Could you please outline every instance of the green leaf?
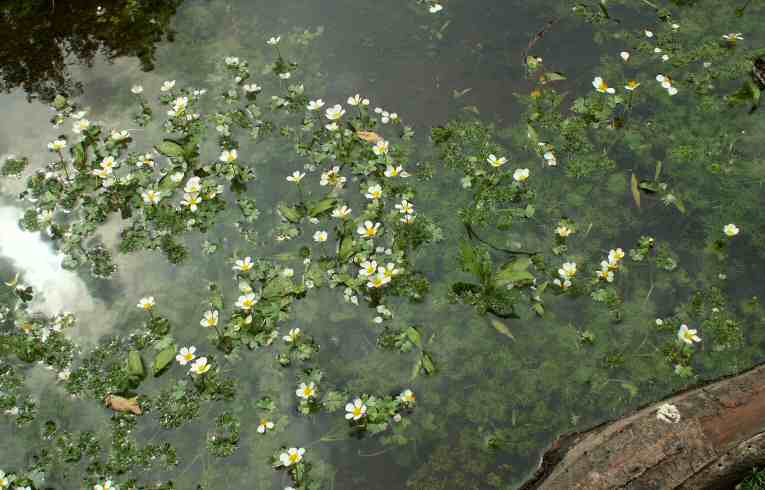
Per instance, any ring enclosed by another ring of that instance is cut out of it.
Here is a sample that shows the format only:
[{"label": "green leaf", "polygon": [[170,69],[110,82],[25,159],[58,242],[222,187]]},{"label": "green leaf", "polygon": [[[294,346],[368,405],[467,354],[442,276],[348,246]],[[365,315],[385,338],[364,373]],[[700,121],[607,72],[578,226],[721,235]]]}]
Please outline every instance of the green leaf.
[{"label": "green leaf", "polygon": [[435,366],[431,356],[428,352],[423,351],[421,356],[420,365],[423,373],[427,375],[432,375],[435,371]]},{"label": "green leaf", "polygon": [[74,161],[75,165],[82,166],[86,164],[87,156],[85,145],[81,142],[72,148],[72,154]]},{"label": "green leaf", "polygon": [[342,239],[339,249],[338,256],[340,261],[344,263],[349,260],[354,251],[354,246],[355,242],[351,236],[347,236]]},{"label": "green leaf", "polygon": [[531,266],[531,260],[527,257],[522,257],[506,265],[498,272],[494,275],[494,284],[499,287],[503,287],[513,283],[525,281],[533,281],[534,277],[527,269]]},{"label": "green leaf", "polygon": [[154,361],[153,366],[154,376],[157,377],[161,375],[164,371],[172,362],[175,358],[176,352],[176,345],[172,345],[159,352]]},{"label": "green leaf", "polygon": [[545,83],[549,82],[558,81],[562,81],[567,79],[567,77],[563,74],[559,72],[548,72],[543,75],[545,76],[544,77]]},{"label": "green leaf", "polygon": [[160,143],[155,146],[156,151],[165,156],[173,158],[181,158],[184,154],[184,148],[173,140],[166,139]]},{"label": "green leaf", "polygon": [[634,172],[631,176],[630,186],[632,195],[635,203],[638,208],[642,207],[641,206],[641,197],[639,189],[639,185],[638,180]]},{"label": "green leaf", "polygon": [[128,359],[127,370],[129,375],[141,378],[145,377],[145,371],[143,361],[141,357],[140,352],[136,350],[131,350],[128,355]]},{"label": "green leaf", "polygon": [[308,209],[308,215],[311,217],[315,217],[335,207],[338,200],[334,198],[330,198],[309,204]]},{"label": "green leaf", "polygon": [[407,338],[415,345],[419,348],[422,348],[421,341],[421,336],[418,330],[414,327],[410,325],[405,331]]},{"label": "green leaf", "polygon": [[282,217],[290,222],[295,223],[299,222],[303,215],[301,211],[297,208],[288,206],[284,204],[279,204],[277,207],[278,212],[280,213]]}]

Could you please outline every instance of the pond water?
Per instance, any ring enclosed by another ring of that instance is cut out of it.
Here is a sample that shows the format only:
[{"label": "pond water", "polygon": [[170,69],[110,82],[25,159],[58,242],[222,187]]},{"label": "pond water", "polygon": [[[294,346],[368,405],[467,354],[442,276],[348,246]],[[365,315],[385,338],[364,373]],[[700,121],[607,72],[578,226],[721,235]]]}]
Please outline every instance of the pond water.
[{"label": "pond water", "polygon": [[[34,300],[13,284],[0,292],[1,381],[0,470],[29,488],[91,488],[108,480],[121,488],[407,489],[515,489],[534,472],[546,447],[561,433],[582,431],[695,384],[750,368],[765,355],[762,267],[765,222],[760,218],[765,167],[760,89],[751,65],[765,54],[765,4],[746,0],[632,1],[503,0],[397,1],[211,0],[63,2],[12,1],[2,8],[0,155],[29,157],[21,178],[0,177],[0,275],[35,289]],[[112,154],[120,176],[153,150],[157,166],[132,171],[135,179],[106,186],[82,169]],[[153,376],[162,353],[193,345],[214,367],[194,376],[175,361]],[[219,196],[201,198],[198,212],[180,202],[191,174],[224,186]],[[84,164],[73,149],[90,131],[72,132],[80,108],[105,137],[91,136]],[[362,261],[400,269],[383,287],[367,286]],[[138,416],[109,410],[105,395],[137,396],[145,411]],[[101,255],[84,253],[99,244],[112,253],[116,273],[97,278]],[[200,113],[205,131],[165,114],[172,106],[178,114]],[[50,317],[69,310],[77,323],[58,334]],[[368,241],[355,229],[367,220],[382,223],[381,234]],[[359,397],[369,412],[348,422],[345,404]],[[27,185],[26,177],[58,160],[47,182]],[[280,467],[280,456],[290,448],[305,448],[301,462]],[[319,182],[336,164],[347,181],[336,187]],[[215,427],[224,412],[239,422],[235,443],[228,445],[232,425]],[[325,128],[335,103],[345,108],[339,129]],[[221,310],[217,329],[200,326],[205,311]],[[134,119],[140,99],[153,109],[152,121]],[[295,390],[315,382],[319,394],[302,402]],[[88,222],[81,245],[71,246],[77,220]],[[249,309],[235,304],[250,291],[252,287],[260,305]],[[257,261],[253,271],[231,271],[247,255]],[[130,132],[129,148],[108,135],[112,129]],[[140,355],[147,377],[135,375],[130,355]],[[46,145],[63,137],[68,142],[60,157]],[[353,210],[345,221],[329,214],[344,204]],[[150,312],[135,306],[145,296],[157,302]],[[176,265],[170,260],[184,244],[189,256]],[[154,204],[143,194],[151,187],[164,195]],[[327,102],[318,112],[303,107],[316,98]],[[215,282],[226,303],[217,303],[209,284]],[[264,418],[275,423],[264,435],[257,430]],[[286,179],[295,172],[307,173],[300,185]],[[389,175],[400,164],[411,177]],[[301,341],[282,339],[300,327]],[[177,85],[164,93],[159,88],[172,79]],[[367,197],[379,183],[383,197]],[[371,102],[350,103],[354,93]],[[416,403],[401,396],[412,389]]]}]

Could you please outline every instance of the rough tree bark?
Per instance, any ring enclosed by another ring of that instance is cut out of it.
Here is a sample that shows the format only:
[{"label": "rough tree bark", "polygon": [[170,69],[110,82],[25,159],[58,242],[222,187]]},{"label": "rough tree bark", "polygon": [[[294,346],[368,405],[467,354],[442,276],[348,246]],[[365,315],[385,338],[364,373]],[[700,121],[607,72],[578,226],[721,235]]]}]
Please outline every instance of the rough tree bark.
[{"label": "rough tree bark", "polygon": [[[584,432],[559,438],[545,454],[535,477],[522,486],[522,490],[681,489],[685,490],[730,489],[750,472],[753,466],[765,464],[765,364],[739,375],[688,391],[646,407],[628,416]],[[675,405],[682,416],[678,423],[665,422],[656,418],[658,407],[666,403]]]}]

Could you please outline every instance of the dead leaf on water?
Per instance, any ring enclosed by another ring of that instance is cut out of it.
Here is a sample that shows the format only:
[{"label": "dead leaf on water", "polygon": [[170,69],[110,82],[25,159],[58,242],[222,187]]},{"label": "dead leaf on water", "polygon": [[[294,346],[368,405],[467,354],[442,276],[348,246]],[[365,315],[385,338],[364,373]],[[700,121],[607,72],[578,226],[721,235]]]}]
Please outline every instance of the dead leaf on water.
[{"label": "dead leaf on water", "polygon": [[104,401],[106,406],[117,412],[129,412],[138,415],[142,415],[142,411],[138,402],[138,397],[126,398],[116,395],[107,395]]},{"label": "dead leaf on water", "polygon": [[356,134],[362,140],[370,143],[375,144],[383,139],[380,135],[374,132],[370,131],[357,131]]},{"label": "dead leaf on water", "polygon": [[641,197],[640,193],[638,180],[634,172],[631,177],[631,190],[634,201],[637,207],[640,208],[641,206]]}]

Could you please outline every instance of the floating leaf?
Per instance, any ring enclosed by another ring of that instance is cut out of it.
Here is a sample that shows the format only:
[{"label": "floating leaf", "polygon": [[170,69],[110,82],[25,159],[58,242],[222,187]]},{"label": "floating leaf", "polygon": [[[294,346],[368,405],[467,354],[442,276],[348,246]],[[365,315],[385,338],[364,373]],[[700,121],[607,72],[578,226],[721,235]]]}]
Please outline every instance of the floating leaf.
[{"label": "floating leaf", "polygon": [[104,401],[106,406],[115,411],[120,412],[129,412],[138,415],[142,415],[142,410],[138,401],[138,397],[126,398],[116,395],[111,394],[106,396]]},{"label": "floating leaf", "polygon": [[145,375],[145,371],[142,359],[140,353],[136,350],[131,350],[128,355],[128,361],[127,368],[129,376],[134,376],[142,379]]},{"label": "floating leaf", "polygon": [[631,192],[635,203],[638,208],[642,207],[641,206],[641,197],[640,193],[638,180],[634,172],[631,177]]},{"label": "floating leaf", "polygon": [[411,326],[406,329],[405,333],[406,333],[408,339],[415,345],[419,348],[422,348],[421,341],[421,336],[418,330],[415,327]]},{"label": "floating leaf", "polygon": [[308,207],[308,215],[311,217],[315,217],[335,207],[337,203],[337,199],[333,198],[329,198],[317,202],[311,203]]},{"label": "floating leaf", "polygon": [[179,158],[184,155],[184,151],[183,147],[174,141],[167,139],[160,143],[155,146],[156,151],[165,156],[173,158]]},{"label": "floating leaf", "polygon": [[491,319],[491,323],[495,330],[509,338],[515,340],[513,335],[505,324],[500,321],[495,319]]},{"label": "floating leaf", "polygon": [[494,282],[497,287],[504,287],[510,284],[523,281],[532,281],[534,277],[527,269],[531,266],[531,260],[527,257],[521,257],[506,265],[498,272],[494,275]]},{"label": "floating leaf", "polygon": [[432,358],[429,353],[423,351],[421,357],[420,366],[422,370],[426,375],[432,375],[435,371],[435,366],[433,362]]},{"label": "floating leaf", "polygon": [[384,139],[380,135],[374,132],[370,131],[357,131],[356,134],[361,140],[374,144]]},{"label": "floating leaf", "polygon": [[299,222],[303,215],[301,211],[295,207],[290,207],[284,204],[281,204],[276,207],[278,211],[282,217],[290,222],[295,223]]},{"label": "floating leaf", "polygon": [[175,358],[176,352],[176,345],[172,345],[159,352],[154,361],[153,366],[154,376],[157,377],[162,374],[166,368],[170,365]]}]

